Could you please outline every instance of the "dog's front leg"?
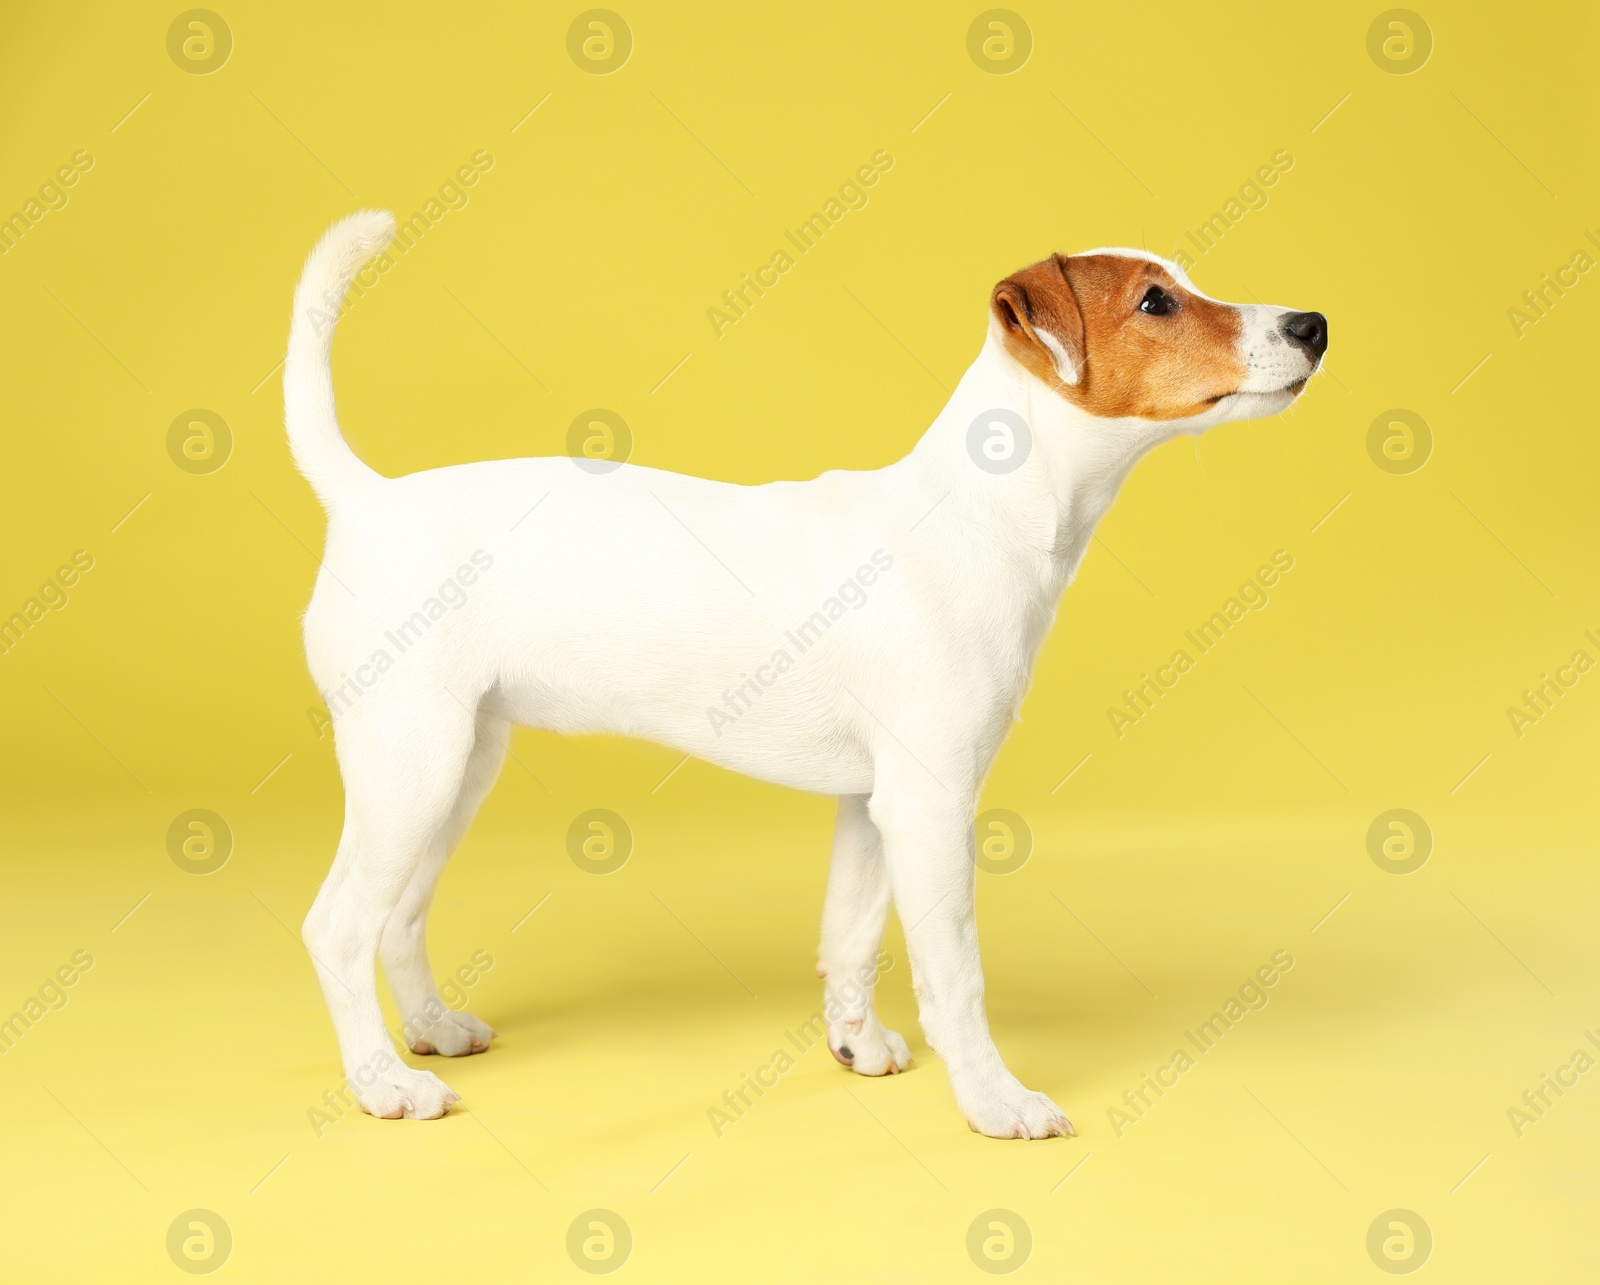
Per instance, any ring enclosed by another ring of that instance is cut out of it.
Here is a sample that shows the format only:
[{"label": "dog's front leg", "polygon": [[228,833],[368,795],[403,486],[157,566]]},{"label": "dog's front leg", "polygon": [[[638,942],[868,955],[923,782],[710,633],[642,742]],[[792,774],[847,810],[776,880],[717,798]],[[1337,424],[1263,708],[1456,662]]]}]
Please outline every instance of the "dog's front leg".
[{"label": "dog's front leg", "polygon": [[995,1137],[1041,1138],[1075,1132],[1065,1114],[1044,1094],[1027,1090],[1005,1066],[988,1030],[975,913],[975,868],[972,830],[973,792],[947,785],[922,763],[897,756],[876,764],[876,784],[868,810],[882,838],[895,905],[905,931],[925,1037],[945,1062],[958,1104],[973,1130]]},{"label": "dog's front leg", "polygon": [[890,892],[881,839],[868,813],[866,795],[840,796],[823,917],[818,970],[825,979],[825,1006],[830,1049],[837,1060],[861,1074],[875,1076],[906,1070],[912,1060],[902,1036],[884,1027],[876,1014],[874,992],[878,971],[878,952],[888,912]]}]

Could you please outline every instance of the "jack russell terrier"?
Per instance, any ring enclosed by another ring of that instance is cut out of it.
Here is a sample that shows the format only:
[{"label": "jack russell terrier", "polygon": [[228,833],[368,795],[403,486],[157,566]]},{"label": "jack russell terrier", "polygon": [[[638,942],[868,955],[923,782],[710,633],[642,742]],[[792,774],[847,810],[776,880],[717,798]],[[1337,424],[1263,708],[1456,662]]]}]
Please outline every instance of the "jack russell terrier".
[{"label": "jack russell terrier", "polygon": [[504,763],[511,725],[645,738],[751,776],[839,799],[818,953],[833,1054],[854,1072],[880,1076],[909,1066],[907,1042],[877,1019],[870,982],[891,899],[904,926],[923,1030],[972,1129],[994,1137],[1040,1138],[1074,1132],[1061,1108],[1011,1075],[989,1034],[975,915],[974,813],[984,780],[1028,688],[1035,656],[1094,531],[1137,459],[1174,436],[1285,410],[1319,367],[1328,339],[1322,314],[1209,299],[1172,262],[1126,248],[1050,257],[1002,280],[992,291],[985,345],[912,453],[886,467],[748,487],[578,456],[483,461],[387,479],[361,462],[340,435],[330,368],[333,326],[355,274],[394,237],[392,215],[361,211],[332,226],[311,254],[296,292],[284,374],[285,418],[292,455],[327,511],[326,554],[304,622],[309,670],[332,712],[346,799],[343,837],[302,930],[333,1019],[347,1077],[363,1110],[380,1117],[439,1118],[458,1097],[438,1077],[396,1059],[380,1011],[373,960],[380,955],[415,1054],[484,1052],[495,1032],[440,1000],[425,949],[425,921],[438,877]]}]

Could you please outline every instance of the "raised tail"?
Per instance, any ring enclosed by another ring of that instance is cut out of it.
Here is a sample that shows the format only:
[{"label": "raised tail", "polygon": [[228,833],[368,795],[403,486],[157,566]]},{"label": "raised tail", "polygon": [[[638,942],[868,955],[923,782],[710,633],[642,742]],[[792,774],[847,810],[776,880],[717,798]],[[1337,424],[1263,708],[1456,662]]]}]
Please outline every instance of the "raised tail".
[{"label": "raised tail", "polygon": [[369,210],[351,214],[330,227],[308,258],[294,297],[293,314],[284,369],[284,400],[287,434],[294,460],[326,509],[334,507],[343,495],[378,476],[353,453],[341,434],[336,415],[330,360],[334,329],[349,287],[364,262],[392,242],[396,223],[390,212]]}]

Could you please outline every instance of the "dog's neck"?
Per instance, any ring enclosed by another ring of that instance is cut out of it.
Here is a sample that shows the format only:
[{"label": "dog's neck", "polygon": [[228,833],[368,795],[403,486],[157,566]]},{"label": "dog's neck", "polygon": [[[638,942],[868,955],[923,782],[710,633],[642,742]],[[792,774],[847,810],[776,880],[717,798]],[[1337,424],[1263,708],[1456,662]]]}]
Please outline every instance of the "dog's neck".
[{"label": "dog's neck", "polygon": [[[1089,415],[1025,370],[1006,351],[993,323],[983,349],[906,462],[968,531],[986,534],[985,551],[1032,584],[1051,610],[1073,577],[1094,532],[1135,463],[1151,449],[1175,435],[1175,425],[1139,420],[1108,420]],[[973,452],[972,425],[995,410],[1011,412],[1028,426],[1025,458],[1010,472],[997,472],[995,462]]]}]

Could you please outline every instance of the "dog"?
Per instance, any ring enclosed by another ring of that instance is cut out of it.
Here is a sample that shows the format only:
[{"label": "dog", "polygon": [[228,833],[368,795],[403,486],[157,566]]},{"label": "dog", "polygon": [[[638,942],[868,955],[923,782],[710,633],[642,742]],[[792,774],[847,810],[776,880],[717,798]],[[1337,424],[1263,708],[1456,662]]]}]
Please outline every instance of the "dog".
[{"label": "dog", "polygon": [[437,1118],[459,1099],[438,1077],[396,1059],[378,1007],[374,959],[381,957],[413,1053],[455,1056],[486,1051],[495,1033],[482,1020],[441,1003],[425,950],[425,920],[437,880],[502,766],[512,725],[643,738],[760,779],[839,797],[819,947],[831,1052],[853,1072],[876,1076],[908,1068],[909,1046],[877,1017],[870,982],[891,899],[904,926],[922,1027],[971,1129],[993,1137],[1041,1138],[1074,1133],[1063,1110],[1008,1071],[988,1030],[975,915],[974,813],[982,785],[1030,684],[1032,664],[1093,533],[1138,458],[1174,436],[1286,410],[1321,365],[1329,331],[1321,313],[1211,300],[1172,262],[1128,248],[1049,256],[994,286],[983,347],[943,409],[909,455],[885,467],[747,487],[575,455],[468,463],[387,479],[361,463],[340,434],[330,368],[334,323],[356,272],[393,239],[393,216],[369,210],[334,224],[310,255],[296,292],[284,374],[285,419],[291,454],[327,512],[326,553],[303,624],[309,670],[331,713],[347,805],[336,857],[303,926],[356,1100],[375,1117]]}]

